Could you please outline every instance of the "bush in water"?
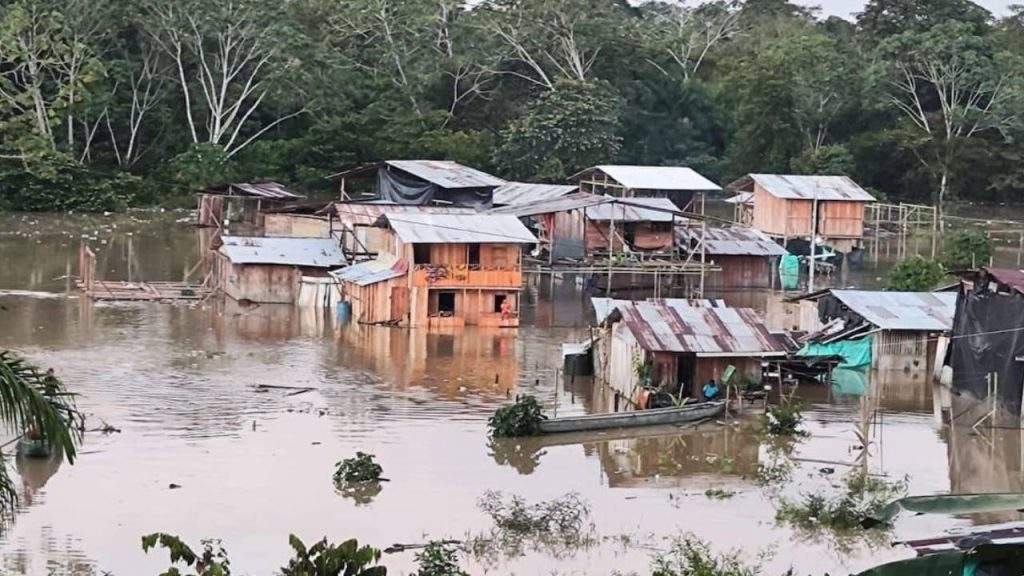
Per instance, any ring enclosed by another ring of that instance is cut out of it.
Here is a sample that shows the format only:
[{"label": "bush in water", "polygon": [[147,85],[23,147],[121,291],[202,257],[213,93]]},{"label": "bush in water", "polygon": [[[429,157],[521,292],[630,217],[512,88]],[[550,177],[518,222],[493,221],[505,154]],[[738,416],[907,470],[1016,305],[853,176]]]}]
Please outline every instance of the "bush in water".
[{"label": "bush in water", "polygon": [[[380,550],[367,546],[360,547],[354,538],[337,545],[328,543],[326,538],[307,548],[297,536],[290,535],[289,542],[296,555],[279,572],[280,576],[387,576],[386,567],[376,565],[379,561],[381,554]],[[200,555],[195,552],[177,536],[163,533],[153,533],[142,538],[142,549],[147,552],[158,545],[169,550],[172,566],[163,575],[184,575],[175,565],[182,563],[194,570],[194,576],[230,576],[230,562],[219,540],[202,540],[203,550]]]},{"label": "bush in water", "polygon": [[357,452],[355,457],[346,459],[336,464],[336,470],[333,477],[336,485],[342,485],[355,483],[376,482],[381,480],[382,467],[374,461],[374,455],[361,452]]},{"label": "bush in water", "polygon": [[987,264],[992,256],[993,248],[990,240],[984,233],[974,230],[959,231],[951,237],[943,250],[942,263],[947,270],[974,269]]},{"label": "bush in water", "polygon": [[431,541],[424,547],[423,551],[415,554],[415,558],[419,566],[415,576],[470,576],[460,568],[457,557],[457,550],[451,542]]},{"label": "bush in water", "polygon": [[780,404],[769,406],[764,417],[764,428],[767,433],[774,436],[787,435],[803,436],[807,434],[801,427],[803,422],[802,409],[802,404],[791,395],[783,398]]},{"label": "bush in water", "polygon": [[887,283],[887,287],[892,290],[909,291],[931,291],[943,279],[946,273],[942,265],[938,261],[915,255],[905,259],[896,264],[890,272]]},{"label": "bush in water", "polygon": [[489,420],[488,424],[492,437],[511,437],[534,436],[540,434],[540,423],[547,418],[544,414],[542,407],[535,397],[528,395],[517,396],[515,403],[507,406],[500,407]]},{"label": "bush in water", "polygon": [[691,535],[685,535],[674,540],[669,551],[655,556],[652,568],[652,576],[758,576],[761,572],[760,563],[748,563],[736,551],[723,554],[714,554],[708,544]]}]

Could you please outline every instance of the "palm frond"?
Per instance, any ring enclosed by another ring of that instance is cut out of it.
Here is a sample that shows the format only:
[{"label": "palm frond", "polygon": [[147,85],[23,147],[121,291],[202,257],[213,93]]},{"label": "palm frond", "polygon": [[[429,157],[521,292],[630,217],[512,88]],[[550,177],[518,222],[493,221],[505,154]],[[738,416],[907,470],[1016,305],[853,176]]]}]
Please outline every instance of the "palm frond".
[{"label": "palm frond", "polygon": [[[37,367],[10,351],[0,350],[0,426],[9,432],[20,435],[31,427],[39,431],[54,451],[60,452],[69,463],[73,463],[76,456],[76,448],[82,437],[83,419],[75,406],[74,397],[52,373],[44,373]],[[4,486],[4,479],[0,476],[0,492]]]}]

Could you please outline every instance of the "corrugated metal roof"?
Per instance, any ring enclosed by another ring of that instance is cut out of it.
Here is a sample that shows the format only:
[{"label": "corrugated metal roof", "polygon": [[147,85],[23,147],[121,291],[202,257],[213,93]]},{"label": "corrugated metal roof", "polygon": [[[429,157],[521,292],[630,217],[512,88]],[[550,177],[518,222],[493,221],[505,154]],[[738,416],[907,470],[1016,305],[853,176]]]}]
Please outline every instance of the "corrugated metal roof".
[{"label": "corrugated metal roof", "polygon": [[340,281],[356,284],[360,286],[366,286],[405,275],[408,268],[407,262],[396,258],[392,255],[383,252],[377,259],[359,263],[329,273]]},{"label": "corrugated metal roof", "polygon": [[734,204],[753,204],[753,192],[741,192],[724,200],[725,203]]},{"label": "corrugated metal roof", "polygon": [[[591,297],[591,303],[595,311],[597,324],[602,324],[616,307],[621,304],[628,304],[634,302],[629,300],[616,299],[599,297]],[[725,301],[721,299],[660,299],[650,298],[645,301],[670,305],[704,307],[727,307]]]},{"label": "corrugated metal roof", "polygon": [[952,329],[957,294],[949,292],[904,292],[845,290],[832,290],[831,294],[839,300],[851,310],[872,324],[884,330],[937,331],[947,331]]},{"label": "corrugated metal roof", "polygon": [[523,217],[564,212],[614,202],[615,198],[580,192],[577,192],[562,197],[539,201],[530,204],[505,206],[491,209],[487,213],[494,214],[512,214],[519,217]]},{"label": "corrugated metal roof", "polygon": [[[784,248],[760,231],[755,229],[733,226],[735,227],[707,227],[705,237],[706,253],[710,255],[729,256],[781,256],[789,253]],[[676,230],[676,236],[680,245],[691,245],[700,238],[700,227],[686,227],[678,226]]]},{"label": "corrugated metal roof", "polygon": [[750,174],[748,177],[775,197],[787,199],[815,199],[829,201],[853,201],[872,202],[876,199],[847,176],[792,175]]},{"label": "corrugated metal roof", "polygon": [[345,265],[345,258],[337,240],[316,238],[264,237],[242,237],[224,236],[219,251],[236,264],[268,264],[328,268]]},{"label": "corrugated metal roof", "polygon": [[516,216],[508,214],[385,214],[382,218],[387,222],[404,243],[510,243],[533,244],[538,241]]},{"label": "corrugated metal roof", "polygon": [[475,188],[495,187],[505,184],[505,180],[479,170],[465,166],[453,161],[427,160],[387,160],[386,164],[446,189]]},{"label": "corrugated metal roof", "polygon": [[523,205],[563,197],[576,191],[578,187],[574,185],[557,185],[533,183],[507,182],[495,188],[493,195],[493,204],[502,206],[513,205]]},{"label": "corrugated metal roof", "polygon": [[[630,198],[620,199],[613,198],[608,202],[586,208],[586,217],[591,220],[598,221],[608,221],[612,220],[626,222],[632,221],[641,222],[671,222],[676,218],[675,213],[681,211],[669,198]],[[642,208],[636,205],[649,206],[658,210],[650,210]]]},{"label": "corrugated metal roof", "polygon": [[291,191],[281,184],[273,181],[257,181],[259,182],[239,183],[233,183],[216,186],[205,189],[203,193],[236,196],[258,197],[265,198],[287,200],[303,198],[301,196]]},{"label": "corrugated metal roof", "polygon": [[716,191],[721,189],[718,185],[698,173],[691,168],[671,166],[600,165],[582,171],[570,178],[574,179],[595,170],[603,172],[627,189],[663,190],[676,191]]},{"label": "corrugated metal roof", "polygon": [[657,352],[693,353],[699,356],[780,356],[787,352],[781,338],[769,331],[762,320],[754,310],[746,308],[697,307],[675,303],[645,302],[626,303],[616,306],[616,310],[639,343],[645,350]]},{"label": "corrugated metal roof", "polygon": [[364,217],[372,222],[385,213],[428,213],[451,214],[474,214],[478,212],[472,207],[443,205],[407,205],[383,202],[333,202],[326,207],[321,212],[360,217]]},{"label": "corrugated metal roof", "polygon": [[1024,271],[1016,269],[989,267],[983,267],[997,282],[1004,284],[1018,292],[1024,294]]}]

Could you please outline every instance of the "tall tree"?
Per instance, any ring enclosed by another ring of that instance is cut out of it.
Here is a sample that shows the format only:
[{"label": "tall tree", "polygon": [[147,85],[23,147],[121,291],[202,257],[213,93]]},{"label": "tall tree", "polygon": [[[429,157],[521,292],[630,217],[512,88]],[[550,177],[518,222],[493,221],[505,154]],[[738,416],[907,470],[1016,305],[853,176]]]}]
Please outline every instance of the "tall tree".
[{"label": "tall tree", "polygon": [[936,180],[933,200],[941,217],[950,187],[950,173],[966,146],[985,131],[1004,132],[1016,118],[1015,110],[1008,106],[1012,87],[1016,85],[1019,66],[1001,66],[990,38],[974,35],[971,23],[949,22],[939,24],[924,32],[904,32],[886,41],[881,49],[890,59],[887,67],[890,87],[889,101],[908,123],[914,136],[910,146],[923,166],[931,172]]}]

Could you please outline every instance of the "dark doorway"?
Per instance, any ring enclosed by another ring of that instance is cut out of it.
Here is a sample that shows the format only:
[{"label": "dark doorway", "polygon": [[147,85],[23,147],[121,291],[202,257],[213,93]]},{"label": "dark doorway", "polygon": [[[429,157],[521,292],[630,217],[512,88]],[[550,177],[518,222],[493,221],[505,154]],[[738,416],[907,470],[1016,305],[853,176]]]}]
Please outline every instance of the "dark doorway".
[{"label": "dark doorway", "polygon": [[494,305],[493,312],[498,313],[502,312],[502,306],[505,301],[507,296],[504,294],[498,294],[494,296]]},{"label": "dark doorway", "polygon": [[468,244],[468,264],[471,266],[480,266],[480,244]]},{"label": "dark doorway", "polygon": [[443,291],[438,293],[438,313],[443,316],[450,316],[454,315],[456,308],[456,296],[455,292],[449,291]]},{"label": "dark doorway", "polygon": [[695,375],[695,357],[690,355],[677,356],[677,380],[676,384],[681,384],[680,393],[685,396],[694,397],[698,387],[694,381]]}]

